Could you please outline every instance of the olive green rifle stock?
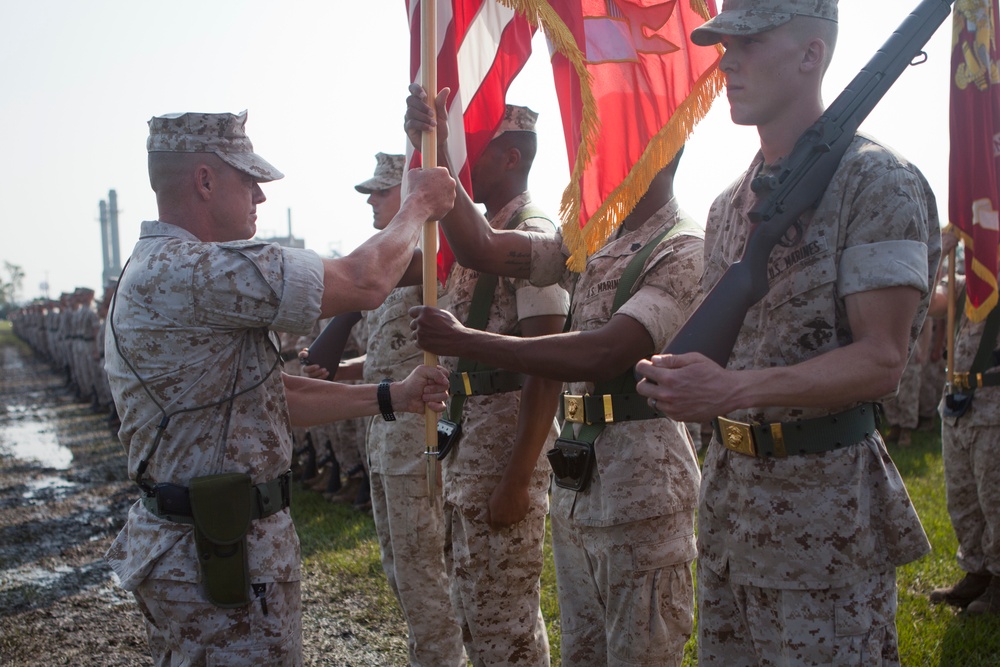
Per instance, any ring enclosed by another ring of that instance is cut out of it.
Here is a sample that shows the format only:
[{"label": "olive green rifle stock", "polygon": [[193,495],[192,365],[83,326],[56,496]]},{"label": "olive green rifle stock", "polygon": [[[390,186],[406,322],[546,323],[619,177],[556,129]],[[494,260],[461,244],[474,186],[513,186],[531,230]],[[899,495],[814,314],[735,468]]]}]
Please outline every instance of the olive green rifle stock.
[{"label": "olive green rifle stock", "polygon": [[748,310],[765,296],[769,289],[767,268],[771,251],[801,214],[817,203],[830,181],[859,126],[908,65],[922,63],[926,58],[923,47],[949,14],[953,0],[923,0],[895,31],[875,55],[814,124],[801,135],[778,173],[755,179],[751,184],[758,201],[747,215],[755,225],[741,259],[730,266],[664,350],[664,354],[699,352],[725,368]]}]

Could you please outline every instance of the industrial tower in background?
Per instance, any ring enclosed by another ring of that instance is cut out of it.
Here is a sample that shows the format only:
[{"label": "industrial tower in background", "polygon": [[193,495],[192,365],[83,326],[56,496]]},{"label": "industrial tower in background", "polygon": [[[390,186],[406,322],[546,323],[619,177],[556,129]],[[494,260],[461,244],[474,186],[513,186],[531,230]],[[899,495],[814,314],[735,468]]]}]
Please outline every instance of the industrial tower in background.
[{"label": "industrial tower in background", "polygon": [[100,200],[100,217],[103,267],[102,280],[103,285],[106,286],[117,280],[122,270],[120,258],[117,195],[115,189],[110,189],[107,201]]}]

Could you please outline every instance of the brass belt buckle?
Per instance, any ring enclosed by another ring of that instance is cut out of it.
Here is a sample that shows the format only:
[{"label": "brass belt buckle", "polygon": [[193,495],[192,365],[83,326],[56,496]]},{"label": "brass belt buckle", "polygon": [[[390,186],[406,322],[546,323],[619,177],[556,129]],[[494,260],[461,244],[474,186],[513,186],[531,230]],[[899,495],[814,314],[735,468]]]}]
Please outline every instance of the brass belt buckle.
[{"label": "brass belt buckle", "polygon": [[584,410],[583,395],[577,395],[563,394],[563,407],[564,417],[567,422],[576,423],[584,423],[584,419],[585,415]]},{"label": "brass belt buckle", "polygon": [[756,446],[752,429],[750,425],[745,423],[730,420],[720,416],[718,422],[721,439],[721,444],[732,451],[749,456],[756,456]]}]

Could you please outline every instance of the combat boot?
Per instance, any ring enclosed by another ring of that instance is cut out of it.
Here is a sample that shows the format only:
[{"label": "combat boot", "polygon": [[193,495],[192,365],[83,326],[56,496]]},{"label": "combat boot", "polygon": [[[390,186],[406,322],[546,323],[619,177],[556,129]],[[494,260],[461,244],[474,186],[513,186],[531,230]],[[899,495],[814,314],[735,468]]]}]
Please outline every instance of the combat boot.
[{"label": "combat boot", "polygon": [[335,503],[352,504],[358,493],[362,480],[355,477],[348,477],[347,480],[337,492],[324,494],[324,498],[331,503]]},{"label": "combat boot", "polygon": [[967,573],[960,581],[951,587],[934,589],[929,595],[930,603],[945,603],[963,609],[967,607],[985,593],[992,580],[996,580],[988,573]]},{"label": "combat boot", "polygon": [[325,499],[333,503],[337,503],[352,504],[357,496],[362,483],[362,478],[364,475],[364,469],[362,464],[357,464],[347,471],[346,476],[346,481],[337,493],[332,493],[324,494]]},{"label": "combat boot", "polygon": [[967,606],[966,613],[971,614],[1000,614],[1000,577],[993,576],[985,591],[977,598]]},{"label": "combat boot", "polygon": [[353,502],[352,505],[357,511],[367,512],[371,511],[372,507],[370,481],[367,473],[365,473]]}]

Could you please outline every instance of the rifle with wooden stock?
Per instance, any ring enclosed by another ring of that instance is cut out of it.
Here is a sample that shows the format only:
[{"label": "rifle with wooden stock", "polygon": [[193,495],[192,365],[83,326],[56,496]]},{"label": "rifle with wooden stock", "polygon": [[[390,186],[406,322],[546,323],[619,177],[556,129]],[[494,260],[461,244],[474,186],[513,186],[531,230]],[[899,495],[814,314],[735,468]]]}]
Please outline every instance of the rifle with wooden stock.
[{"label": "rifle with wooden stock", "polygon": [[664,354],[699,352],[725,368],[747,313],[769,290],[767,267],[772,250],[802,213],[819,201],[860,125],[908,65],[924,63],[926,56],[923,47],[949,14],[954,0],[923,0],[893,33],[881,48],[814,124],[801,135],[778,172],[755,178],[750,185],[759,199],[747,215],[756,226],[749,238],[742,259],[732,264],[664,350]]}]

